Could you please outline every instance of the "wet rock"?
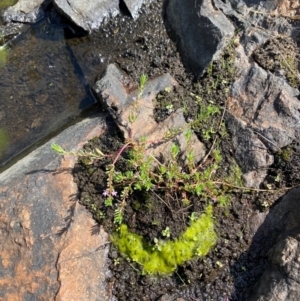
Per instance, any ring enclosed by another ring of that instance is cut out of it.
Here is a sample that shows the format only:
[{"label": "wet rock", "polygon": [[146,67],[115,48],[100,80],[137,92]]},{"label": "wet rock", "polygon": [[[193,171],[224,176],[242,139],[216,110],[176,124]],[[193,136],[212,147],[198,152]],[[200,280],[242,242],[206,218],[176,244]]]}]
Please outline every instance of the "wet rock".
[{"label": "wet rock", "polygon": [[[147,152],[157,157],[163,156],[167,161],[170,157],[171,144],[175,141],[180,147],[182,155],[182,160],[186,160],[186,156],[185,151],[188,147],[187,142],[185,137],[188,127],[184,117],[182,108],[178,110],[161,123],[157,123],[153,118],[154,106],[153,101],[157,93],[168,88],[170,89],[178,83],[168,74],[157,77],[148,81],[142,91],[134,86],[124,74],[113,65],[109,65],[103,78],[96,82],[93,89],[104,107],[108,108],[113,117],[116,119],[117,123],[124,134],[125,138],[132,138],[138,142],[142,137],[147,137],[146,146]],[[205,146],[198,139],[193,132],[191,140],[193,147],[195,158],[195,162],[199,162],[205,155]]]},{"label": "wet rock", "polygon": [[19,23],[10,23],[6,25],[0,25],[0,32],[2,33],[3,39],[1,42],[1,46],[7,43],[8,43],[19,34],[22,32],[23,32],[30,26]]},{"label": "wet rock", "polygon": [[89,139],[101,134],[105,129],[105,115],[100,115],[83,121],[71,127],[20,161],[0,175],[0,249],[0,288],[2,300],[90,300],[108,300],[109,298],[105,290],[106,255],[108,251],[108,236],[101,228],[98,235],[92,235],[91,230],[96,225],[90,214],[80,205],[76,201],[77,187],[73,180],[71,171],[75,163],[75,159],[69,156],[62,158],[51,151],[50,147],[51,143],[56,142],[69,149],[78,149]]},{"label": "wet rock", "polygon": [[178,0],[168,0],[166,7],[166,16],[168,24],[171,29],[171,34],[178,43],[179,49],[183,59],[189,69],[197,75],[201,75],[204,69],[209,65],[212,60],[216,59],[223,48],[234,35],[234,27],[221,11],[215,8],[210,0],[188,0],[184,1]]},{"label": "wet rock", "polygon": [[131,15],[133,19],[137,19],[139,15],[139,11],[141,7],[144,3],[148,3],[152,1],[150,0],[123,0]]},{"label": "wet rock", "polygon": [[13,6],[9,6],[11,7],[6,8],[2,14],[2,16],[4,23],[16,22],[25,23],[33,23],[44,16],[44,11],[42,5],[43,4],[45,5],[50,2],[49,0],[45,1],[46,0],[20,0]]},{"label": "wet rock", "polygon": [[300,267],[299,263],[300,253],[300,237],[299,210],[294,210],[298,207],[300,199],[300,189],[296,188],[291,191],[271,210],[263,224],[259,228],[256,237],[260,236],[260,242],[264,245],[271,245],[268,254],[269,266],[260,279],[247,300],[252,301],[291,301],[300,300]]},{"label": "wet rock", "polygon": [[116,16],[119,12],[119,0],[96,0],[92,1],[74,0],[54,0],[53,2],[59,11],[61,12],[71,20],[77,25],[87,31],[91,32],[91,31],[99,28],[103,21],[107,18]]}]

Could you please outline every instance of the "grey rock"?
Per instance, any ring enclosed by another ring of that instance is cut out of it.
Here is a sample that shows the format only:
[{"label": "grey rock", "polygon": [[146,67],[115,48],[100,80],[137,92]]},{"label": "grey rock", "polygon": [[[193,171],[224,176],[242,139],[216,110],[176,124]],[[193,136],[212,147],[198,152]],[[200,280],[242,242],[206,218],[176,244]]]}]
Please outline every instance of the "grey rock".
[{"label": "grey rock", "polygon": [[128,94],[133,90],[137,90],[137,85],[133,84],[130,80],[128,76],[120,71],[114,64],[109,64],[103,76],[100,80],[97,80],[92,88],[96,95],[97,95],[98,99],[106,109],[113,108],[123,107],[127,102]]},{"label": "grey rock", "polygon": [[0,206],[1,210],[0,223],[0,287],[2,300],[29,300],[27,296],[32,300],[78,300],[108,301],[109,297],[106,289],[105,274],[107,270],[106,261],[108,250],[108,235],[100,228],[100,235],[92,235],[91,230],[95,223],[90,213],[76,201],[77,189],[71,172],[76,160],[70,156],[62,157],[54,153],[50,148],[51,143],[55,142],[69,149],[78,149],[89,139],[100,135],[105,129],[105,115],[99,115],[85,120],[69,128],[50,141],[21,160],[9,169],[0,174]]},{"label": "grey rock", "polygon": [[[186,131],[187,125],[182,110],[178,110],[172,114],[163,123],[157,123],[153,117],[154,106],[153,101],[159,92],[178,84],[168,73],[147,81],[143,91],[139,91],[138,87],[131,82],[115,65],[109,65],[102,79],[96,82],[93,88],[98,98],[116,120],[125,138],[132,138],[138,141],[143,137],[147,137],[146,147],[146,151],[157,157],[164,156],[165,160],[170,159],[170,153],[171,145],[175,139],[179,144],[182,155],[182,160],[186,160],[186,153],[187,145],[185,137]],[[194,152],[195,162],[199,162],[205,155],[205,146],[197,138],[193,133],[191,140]],[[178,130],[179,134],[173,139],[165,139],[166,134]]]},{"label": "grey rock", "polygon": [[274,160],[273,156],[269,154],[268,149],[255,133],[251,129],[250,127],[247,127],[246,123],[241,120],[234,115],[227,113],[226,117],[228,128],[233,135],[233,144],[235,151],[235,157],[244,174],[243,173],[243,177],[245,182],[245,186],[252,187],[259,187],[259,185],[266,175],[267,168],[272,164]]},{"label": "grey rock", "polygon": [[124,2],[130,13],[133,19],[137,19],[139,15],[139,11],[141,7],[144,3],[148,3],[152,1],[153,0],[124,0]]},{"label": "grey rock", "polygon": [[7,8],[3,11],[2,16],[4,23],[16,22],[25,23],[33,23],[44,16],[44,12],[41,4],[45,4],[49,3],[49,0],[45,1],[46,0],[20,0],[13,6],[11,6]]},{"label": "grey rock", "polygon": [[274,75],[264,70],[256,64],[252,64],[249,68],[234,84],[232,90],[232,95],[228,104],[230,112],[243,121],[252,131],[258,135],[260,140],[272,151],[277,151],[300,137],[300,103],[297,98],[299,91],[290,87],[285,80]]},{"label": "grey rock", "polygon": [[299,207],[300,195],[300,189],[296,188],[287,193],[280,202],[270,211],[265,220],[260,226],[256,235],[259,239],[260,243],[265,250],[269,249],[268,254],[269,265],[254,288],[251,290],[250,297],[246,300],[253,301],[293,301],[300,300],[300,266],[299,262],[300,254],[300,237],[299,210],[294,210]]},{"label": "grey rock", "polygon": [[244,173],[243,177],[245,181],[245,185],[251,187],[258,187],[266,175],[266,170],[273,162],[273,153],[278,151],[300,137],[300,103],[298,99],[299,91],[288,85],[285,79],[276,76],[270,72],[266,71],[255,63],[251,62],[241,46],[236,48],[236,59],[235,59],[238,78],[231,88],[231,95],[228,99],[228,113],[226,117],[230,131],[232,132],[236,158]]},{"label": "grey rock", "polygon": [[100,26],[105,19],[116,16],[119,12],[119,0],[95,0],[91,1],[77,0],[54,0],[53,2],[59,11],[65,15],[77,25],[85,30],[90,32],[93,30],[99,29]]},{"label": "grey rock", "polygon": [[168,0],[166,7],[166,15],[167,21],[172,31],[174,38],[179,44],[179,49],[182,57],[187,67],[197,75],[201,75],[204,69],[209,65],[211,61],[217,58],[223,48],[234,35],[234,27],[231,23],[220,10],[215,9],[210,0],[188,0],[184,1],[178,0]]}]

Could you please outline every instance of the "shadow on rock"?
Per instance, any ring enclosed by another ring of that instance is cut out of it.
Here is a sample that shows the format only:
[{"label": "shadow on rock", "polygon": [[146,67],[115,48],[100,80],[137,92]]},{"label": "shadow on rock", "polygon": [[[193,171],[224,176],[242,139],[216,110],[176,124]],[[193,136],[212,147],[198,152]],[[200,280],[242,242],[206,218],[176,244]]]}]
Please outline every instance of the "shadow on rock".
[{"label": "shadow on rock", "polygon": [[231,296],[231,300],[256,301],[277,301],[300,300],[300,284],[299,260],[300,252],[299,248],[300,232],[300,214],[299,210],[300,188],[294,188],[281,198],[277,202],[267,215],[263,213],[256,213],[249,219],[250,227],[254,235],[250,248],[240,256],[239,260],[231,267],[231,272],[234,278],[235,286],[235,293]]}]

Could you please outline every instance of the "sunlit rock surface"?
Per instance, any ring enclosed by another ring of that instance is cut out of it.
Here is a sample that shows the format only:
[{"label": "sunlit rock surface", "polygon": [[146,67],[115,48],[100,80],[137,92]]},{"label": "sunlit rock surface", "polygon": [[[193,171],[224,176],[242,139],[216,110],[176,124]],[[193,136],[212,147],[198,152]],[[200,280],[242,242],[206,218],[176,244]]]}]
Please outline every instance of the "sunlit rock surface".
[{"label": "sunlit rock surface", "polygon": [[119,0],[96,0],[92,1],[76,0],[54,0],[54,4],[58,9],[60,11],[69,18],[77,25],[87,31],[91,31],[100,27],[105,18],[114,17],[119,13]]},{"label": "sunlit rock surface", "polygon": [[109,299],[106,289],[105,275],[106,267],[106,257],[108,250],[108,237],[100,228],[95,232],[95,222],[85,208],[76,202],[77,186],[73,181],[72,170],[75,163],[75,158],[71,157],[62,158],[51,151],[50,147],[51,143],[55,142],[69,149],[78,149],[89,139],[100,135],[105,129],[105,114],[89,118],[69,128],[55,138],[26,157],[0,175],[0,207],[1,211],[0,220],[0,282],[1,300],[58,300],[63,301],[78,300],[105,301]]}]

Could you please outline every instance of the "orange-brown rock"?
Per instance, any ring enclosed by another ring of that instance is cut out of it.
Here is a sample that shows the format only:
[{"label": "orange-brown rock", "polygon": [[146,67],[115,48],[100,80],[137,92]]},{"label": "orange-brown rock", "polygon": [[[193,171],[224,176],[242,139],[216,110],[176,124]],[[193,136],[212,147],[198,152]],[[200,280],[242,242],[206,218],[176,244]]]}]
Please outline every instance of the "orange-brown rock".
[{"label": "orange-brown rock", "polygon": [[108,243],[107,235],[101,230],[98,235],[92,235],[92,229],[94,222],[90,214],[80,205],[76,201],[77,187],[73,180],[71,171],[76,160],[70,156],[63,158],[52,152],[50,148],[51,143],[55,142],[69,149],[78,149],[89,139],[100,135],[105,129],[105,115],[86,120],[66,130],[58,136],[23,159],[0,175],[0,300],[6,301],[33,300],[58,301],[107,300],[105,288],[105,266]]}]

